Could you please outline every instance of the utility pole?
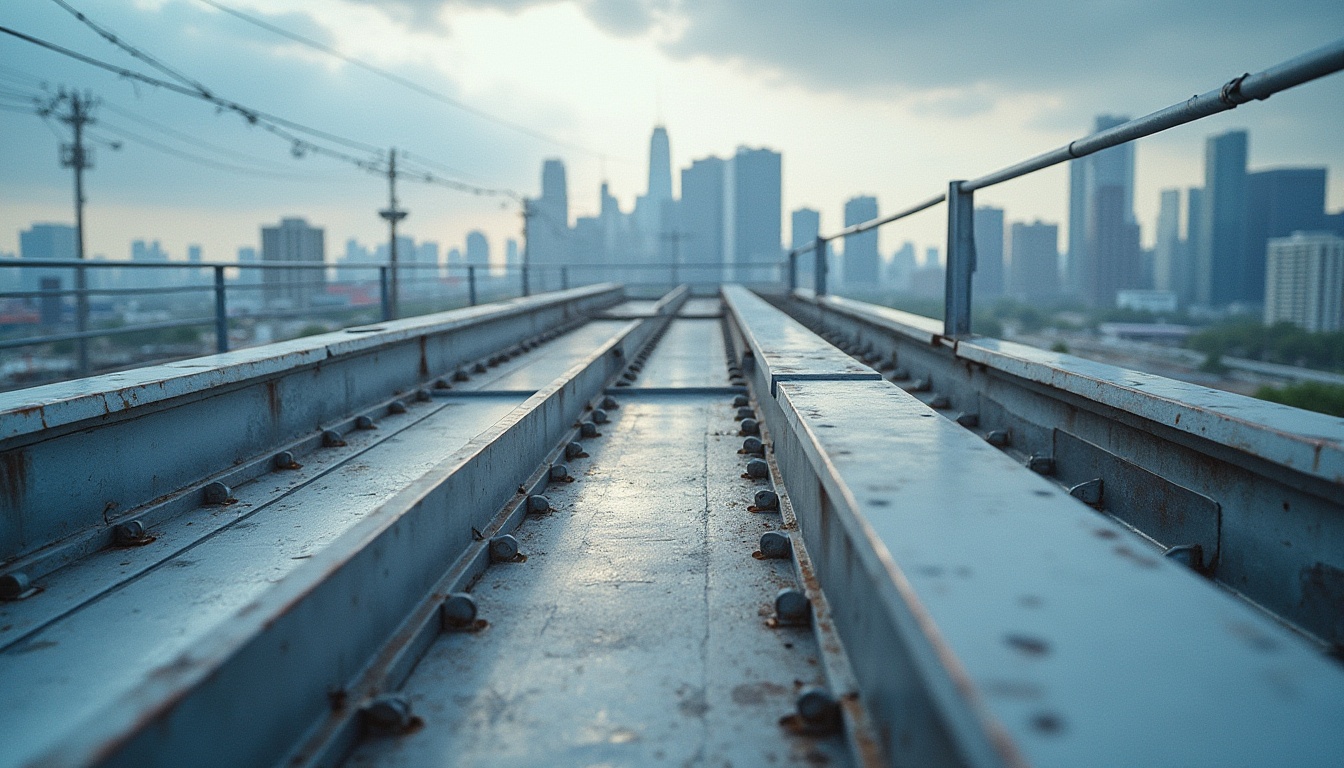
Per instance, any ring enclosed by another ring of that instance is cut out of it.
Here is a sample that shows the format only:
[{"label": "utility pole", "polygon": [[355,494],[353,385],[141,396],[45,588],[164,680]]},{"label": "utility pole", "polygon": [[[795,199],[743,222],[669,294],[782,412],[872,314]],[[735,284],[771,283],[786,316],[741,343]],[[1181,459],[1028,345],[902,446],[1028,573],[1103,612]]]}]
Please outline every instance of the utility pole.
[{"label": "utility pole", "polygon": [[673,288],[679,284],[679,267],[681,263],[681,243],[685,240],[691,239],[692,235],[688,233],[679,231],[660,233],[659,239],[664,242],[670,242],[673,248],[672,259],[670,270],[671,281]]},{"label": "utility pole", "polygon": [[407,216],[408,212],[398,208],[396,193],[396,151],[393,147],[390,152],[387,175],[389,186],[389,208],[378,212],[380,216],[389,222],[390,231],[389,248],[390,283],[389,298],[389,314],[391,319],[399,319],[399,294],[397,236],[397,223]]},{"label": "utility pole", "polygon": [[522,229],[521,276],[521,296],[530,296],[529,273],[529,254],[528,221],[531,216],[535,215],[531,208],[531,201],[524,197],[521,207]]},{"label": "utility pole", "polygon": [[[85,259],[84,210],[83,172],[93,167],[91,151],[84,144],[84,127],[96,122],[91,113],[99,102],[89,93],[81,94],[77,91],[66,91],[63,87],[56,96],[38,110],[38,114],[44,117],[52,116],[71,127],[74,142],[61,145],[61,166],[74,169],[74,194],[76,230],[76,258],[80,263],[75,267],[76,315],[77,331],[81,334],[88,332],[89,312],[86,270],[82,263]],[[78,359],[77,369],[80,376],[87,376],[90,372],[88,338],[81,336],[77,340]]]}]

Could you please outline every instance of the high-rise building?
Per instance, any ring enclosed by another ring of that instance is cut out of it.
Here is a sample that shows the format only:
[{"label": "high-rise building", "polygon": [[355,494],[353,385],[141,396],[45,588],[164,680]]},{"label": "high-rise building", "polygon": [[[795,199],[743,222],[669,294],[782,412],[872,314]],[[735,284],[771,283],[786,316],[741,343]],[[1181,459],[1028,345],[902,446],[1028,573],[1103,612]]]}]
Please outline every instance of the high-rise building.
[{"label": "high-rise building", "polygon": [[484,233],[478,230],[473,230],[466,235],[465,254],[466,264],[481,267],[489,266],[490,258],[490,249],[488,241]]},{"label": "high-rise building", "polygon": [[506,241],[504,267],[509,271],[517,268],[520,259],[519,252],[519,245],[517,240],[509,237]]},{"label": "high-rise building", "polygon": [[[1135,152],[1133,143],[1121,144],[1070,162],[1069,249],[1065,273],[1068,291],[1089,299],[1095,296],[1099,255],[1093,249],[1097,243],[1110,240],[1109,234],[1095,232],[1089,225],[1111,218],[1096,216],[1100,191],[1104,187],[1118,188],[1120,197],[1118,203],[1112,200],[1107,205],[1120,211],[1123,224],[1134,224],[1133,201]],[[1101,115],[1095,119],[1094,134],[1127,122],[1128,117]]]},{"label": "high-rise building", "polygon": [[1058,226],[1054,224],[1044,223],[1038,219],[1034,223],[1016,222],[1011,224],[1009,240],[1010,255],[1008,291],[1013,297],[1026,301],[1033,301],[1056,298],[1060,294],[1059,277]]},{"label": "high-rise building", "polygon": [[[61,224],[33,224],[29,229],[20,232],[20,258],[25,260],[60,261],[77,259],[76,232],[74,227]],[[24,268],[19,270],[21,274],[20,282],[22,291],[51,290],[74,287],[73,270],[55,268]]]},{"label": "high-rise building", "polygon": [[985,206],[975,208],[973,219],[976,265],[973,277],[972,296],[976,298],[993,299],[1002,296],[1005,290],[1004,247],[1004,209]]},{"label": "high-rise building", "polygon": [[1087,247],[1091,263],[1086,271],[1087,280],[1083,297],[1095,306],[1114,306],[1117,294],[1123,290],[1142,287],[1142,270],[1139,225],[1126,217],[1126,192],[1122,186],[1107,184],[1097,187],[1093,192],[1087,224],[1089,235]]},{"label": "high-rise building", "polygon": [[771,150],[739,147],[733,159],[726,164],[724,182],[724,260],[730,267],[730,278],[746,282],[776,280],[778,275],[777,266],[781,259],[782,201],[782,159],[780,154]]},{"label": "high-rise building", "polygon": [[[878,285],[880,261],[877,229],[871,229],[866,232],[844,236],[842,263],[843,284],[850,289],[875,289]],[[857,196],[844,203],[844,225],[847,227],[876,219],[878,215],[878,200],[872,196]]]},{"label": "high-rise building", "polygon": [[670,144],[668,134],[664,126],[659,125],[654,128],[650,141],[647,193],[647,198],[658,206],[673,199],[671,164],[670,157]]},{"label": "high-rise building", "polygon": [[904,292],[911,291],[913,276],[917,268],[915,247],[912,242],[906,241],[893,253],[892,257],[885,266],[883,281],[884,285],[898,291]]},{"label": "high-rise building", "polygon": [[[820,231],[820,212],[810,208],[801,208],[791,212],[790,231],[790,249],[814,246]],[[800,287],[812,288],[815,284],[815,264],[818,256],[814,251],[810,250],[797,256],[797,280]],[[821,256],[825,259],[827,250],[824,243]]]},{"label": "high-rise building", "polygon": [[1153,287],[1158,290],[1177,292],[1177,286],[1180,282],[1177,274],[1179,266],[1181,245],[1180,228],[1180,191],[1176,189],[1161,190],[1158,216],[1156,226],[1156,239],[1154,253],[1154,274]]},{"label": "high-rise building", "polygon": [[[276,227],[261,227],[262,263],[323,263],[325,259],[324,229],[310,226],[303,218],[284,218]],[[263,276],[263,294],[267,303],[279,303],[294,307],[307,307],[318,294],[325,290],[325,275],[322,269],[265,269]]]},{"label": "high-rise building", "polygon": [[535,266],[530,272],[530,280],[533,287],[542,291],[559,287],[558,265],[569,260],[569,217],[568,194],[565,167],[560,159],[548,159],[543,162],[540,197],[526,201],[526,254],[529,268]]},{"label": "high-rise building", "polygon": [[1267,325],[1287,321],[1311,332],[1332,332],[1344,330],[1344,239],[1329,232],[1298,232],[1287,238],[1274,238],[1269,241],[1266,277],[1264,319]]},{"label": "high-rise building", "polygon": [[1254,272],[1247,263],[1246,235],[1248,134],[1241,129],[1210,137],[1206,141],[1204,190],[1198,225],[1198,250],[1196,254],[1196,302],[1206,306],[1222,306],[1235,302],[1256,300],[1259,289],[1249,285],[1249,279]]},{"label": "high-rise building", "polygon": [[692,280],[715,281],[722,279],[724,260],[725,169],[728,163],[718,157],[708,157],[695,161],[681,172],[680,222],[683,239],[681,244],[682,264],[687,266],[687,277]]},{"label": "high-rise building", "polygon": [[1246,301],[1258,303],[1264,300],[1265,275],[1268,241],[1273,238],[1287,237],[1298,231],[1319,231],[1325,229],[1326,167],[1273,169],[1249,173],[1246,178],[1247,203],[1246,216],[1246,285],[1243,290]]}]

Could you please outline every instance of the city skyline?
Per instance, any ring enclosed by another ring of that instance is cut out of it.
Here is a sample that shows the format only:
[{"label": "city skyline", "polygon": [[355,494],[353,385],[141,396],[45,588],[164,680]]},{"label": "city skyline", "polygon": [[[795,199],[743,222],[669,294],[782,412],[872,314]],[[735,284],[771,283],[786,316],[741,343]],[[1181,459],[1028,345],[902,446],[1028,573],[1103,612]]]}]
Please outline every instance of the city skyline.
[{"label": "city skyline", "polygon": [[[633,16],[628,28],[570,3],[534,3],[504,13],[488,5],[442,11],[431,3],[420,7],[422,25],[397,52],[370,43],[405,33],[406,17],[356,4],[337,3],[317,21],[297,3],[254,1],[245,9],[463,97],[467,101],[553,134],[594,154],[534,141],[389,89],[194,3],[162,0],[145,7],[106,3],[95,11],[102,21],[223,91],[259,100],[280,114],[408,148],[458,167],[469,178],[528,190],[543,156],[565,157],[575,189],[596,189],[602,180],[626,209],[644,188],[647,130],[661,116],[674,135],[670,166],[683,167],[694,157],[729,154],[744,138],[789,154],[783,180],[784,209],[811,207],[822,212],[823,231],[842,219],[843,200],[862,190],[893,206],[926,197],[955,176],[984,172],[1081,135],[1097,112],[1140,114],[1194,88],[1203,89],[1323,41],[1340,8],[1326,3],[1280,8],[1253,24],[1230,21],[1220,46],[1204,41],[1176,51],[1162,44],[1198,16],[1187,9],[1173,9],[1160,35],[1127,21],[1084,57],[1093,77],[1081,80],[1061,61],[1078,50],[1063,43],[1046,47],[1036,61],[1002,67],[1002,45],[993,42],[980,58],[938,73],[919,62],[905,68],[856,66],[854,46],[831,46],[849,66],[807,57],[782,62],[772,51],[750,49],[738,65],[708,38],[659,38],[668,19]],[[286,145],[170,95],[135,88],[8,40],[3,60],[17,69],[36,68],[50,83],[91,88],[108,101],[223,146],[271,160],[270,171],[305,180],[267,178],[263,184],[165,157],[129,141],[119,153],[102,148],[89,179],[89,252],[116,256],[130,240],[158,237],[174,256],[201,242],[208,259],[250,241],[255,222],[283,215],[350,224],[344,235],[375,242],[383,229],[374,212],[386,196],[378,181],[316,158],[292,162]],[[1196,185],[1203,135],[1245,126],[1255,134],[1259,165],[1339,165],[1344,139],[1328,129],[1344,90],[1335,82],[1276,97],[1274,118],[1250,108],[1140,143],[1134,200],[1146,247],[1151,246],[1159,189]],[[0,161],[7,183],[1,202],[0,252],[17,250],[17,230],[32,221],[69,221],[69,178],[53,160],[57,142],[34,117],[5,113],[0,127],[28,150]],[[518,213],[493,201],[410,185],[402,191],[408,230],[431,241],[479,228],[496,242],[519,233]],[[1010,209],[1018,217],[1064,222],[1067,171],[1057,169],[982,195],[977,203]],[[25,5],[0,11],[6,23],[118,62],[117,55],[55,8]],[[901,14],[881,9],[869,30],[841,9],[813,32],[833,41],[843,34],[867,35],[891,28]],[[905,239],[934,244],[942,240],[936,217],[919,217],[881,234],[883,254]],[[772,19],[762,33],[777,41],[791,40],[797,20]],[[1082,33],[1115,22],[1081,11],[1068,20]],[[1051,12],[1034,6],[1004,24],[1027,29]],[[1344,206],[1344,181],[1335,174],[1326,195],[1332,211]],[[549,34],[537,50],[510,61],[518,42]],[[390,111],[403,117],[387,130],[362,116]],[[598,215],[597,198],[575,199],[575,214]],[[449,39],[456,59],[451,67],[438,54]],[[707,20],[688,15],[687,35]],[[886,52],[880,55],[910,57],[916,49]],[[906,15],[912,29],[930,22]],[[239,49],[253,59],[237,67]],[[107,120],[133,126],[109,110]]]}]

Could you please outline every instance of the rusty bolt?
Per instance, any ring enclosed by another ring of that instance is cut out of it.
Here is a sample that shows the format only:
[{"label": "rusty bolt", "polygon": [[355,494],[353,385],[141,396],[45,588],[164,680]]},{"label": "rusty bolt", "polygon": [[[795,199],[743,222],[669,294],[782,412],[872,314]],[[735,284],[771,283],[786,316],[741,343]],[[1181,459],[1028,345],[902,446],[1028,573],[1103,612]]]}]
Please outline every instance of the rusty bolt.
[{"label": "rusty bolt", "polygon": [[483,362],[477,361],[472,368],[472,372],[478,374],[485,373],[487,370],[486,366]]},{"label": "rusty bolt", "polygon": [[478,607],[472,596],[466,593],[452,593],[442,603],[440,611],[442,626],[446,629],[458,629],[473,625],[478,615]]},{"label": "rusty bolt", "polygon": [[381,735],[387,735],[404,733],[411,729],[415,721],[412,715],[409,699],[396,695],[386,695],[373,699],[361,709],[361,718],[364,725],[370,732]]},{"label": "rusty bolt", "polygon": [[333,430],[325,430],[321,435],[323,447],[338,447],[347,445],[340,432]]},{"label": "rusty bolt", "polygon": [[781,624],[803,624],[808,622],[810,618],[811,606],[810,601],[804,592],[793,588],[784,588],[778,593],[775,599],[776,620]]},{"label": "rusty bolt", "polygon": [[1164,553],[1165,557],[1188,567],[1196,571],[1202,571],[1204,567],[1202,546],[1198,544],[1178,545],[1168,548]]},{"label": "rusty bolt", "polygon": [[223,504],[229,500],[231,494],[231,490],[228,486],[221,482],[216,481],[208,484],[204,489],[204,498],[206,504]]},{"label": "rusty bolt", "polygon": [[19,571],[15,571],[0,575],[0,599],[7,600],[16,600],[21,599],[31,592],[33,588],[27,574]]},{"label": "rusty bolt", "polygon": [[745,435],[759,435],[759,424],[755,418],[744,418],[740,423],[740,434]]},{"label": "rusty bolt", "polygon": [[790,558],[792,549],[791,540],[786,534],[776,531],[769,531],[762,534],[759,544],[759,550],[763,558],[776,559]]},{"label": "rusty bolt", "polygon": [[453,380],[457,382],[463,382],[468,381],[470,377],[466,370],[462,369],[457,369],[453,375]]},{"label": "rusty bolt", "polygon": [[752,459],[748,461],[746,468],[746,475],[751,478],[760,479],[767,478],[770,472],[768,463],[762,459]]},{"label": "rusty bolt", "polygon": [[552,509],[549,499],[545,496],[540,494],[535,494],[528,496],[526,503],[526,512],[530,514],[539,514],[547,512]]},{"label": "rusty bolt", "polygon": [[642,362],[639,361],[644,358],[640,357],[634,362],[629,365],[630,369],[636,372],[641,372],[643,367]]},{"label": "rusty bolt", "polygon": [[141,520],[131,520],[115,525],[112,530],[113,542],[118,545],[129,545],[142,542],[145,538],[145,528]]},{"label": "rusty bolt", "polygon": [[605,410],[596,407],[591,413],[591,419],[596,424],[604,424],[608,422],[608,415]]},{"label": "rusty bolt", "polygon": [[979,417],[978,413],[972,412],[964,412],[955,417],[956,423],[967,428],[976,428],[979,424]]},{"label": "rusty bolt", "polygon": [[432,400],[432,393],[427,389],[422,388],[417,390],[416,395],[416,399],[421,402],[426,402]]},{"label": "rusty bolt", "polygon": [[618,409],[620,406],[614,397],[608,395],[604,397],[600,404],[601,408],[609,411]]},{"label": "rusty bolt", "polygon": [[273,458],[273,465],[276,469],[285,470],[296,469],[300,467],[293,453],[289,451],[280,451]]},{"label": "rusty bolt", "polygon": [[764,455],[764,445],[759,437],[749,436],[743,441],[742,452],[754,455]]},{"label": "rusty bolt", "polygon": [[631,370],[628,370],[622,374],[622,378],[626,381],[634,382],[637,378],[637,373]]},{"label": "rusty bolt", "polygon": [[753,409],[749,407],[739,407],[736,412],[736,418],[738,421],[750,418],[755,418],[755,413]]},{"label": "rusty bolt", "polygon": [[397,399],[388,404],[388,412],[392,414],[403,414],[407,412],[407,407],[404,401]]},{"label": "rusty bolt", "polygon": [[565,446],[564,454],[566,459],[572,459],[580,457],[584,454],[584,450],[582,444],[578,442],[572,441]]},{"label": "rusty bolt", "polygon": [[491,562],[510,562],[517,558],[519,551],[518,541],[512,535],[503,534],[491,538],[489,542],[489,554]]},{"label": "rusty bolt", "polygon": [[832,729],[839,725],[840,713],[840,706],[836,699],[824,688],[814,686],[805,689],[801,692],[796,700],[796,709],[799,717],[810,726],[818,728]]},{"label": "rusty bolt", "polygon": [[433,385],[435,389],[444,390],[451,389],[451,383],[445,378],[440,378],[436,379]]},{"label": "rusty bolt", "polygon": [[754,506],[759,510],[770,510],[777,509],[779,505],[779,498],[775,491],[767,489],[763,489],[756,492],[754,499]]},{"label": "rusty bolt", "polygon": [[355,423],[355,428],[362,430],[368,430],[375,429],[376,425],[371,417],[366,415],[361,415],[356,418]]},{"label": "rusty bolt", "polygon": [[551,481],[563,481],[570,478],[569,472],[566,465],[557,463],[552,465],[549,469],[548,478]]},{"label": "rusty bolt", "polygon": [[597,424],[591,420],[585,420],[580,423],[580,435],[585,438],[591,438],[599,436],[597,429]]},{"label": "rusty bolt", "polygon": [[1027,467],[1038,474],[1047,475],[1052,475],[1055,470],[1055,463],[1052,457],[1048,456],[1033,454],[1028,460]]},{"label": "rusty bolt", "polygon": [[1004,447],[1010,444],[1010,433],[1006,430],[992,430],[986,436],[987,442],[997,447]]},{"label": "rusty bolt", "polygon": [[745,395],[735,395],[733,402],[733,407],[743,407],[749,405],[749,398]]}]

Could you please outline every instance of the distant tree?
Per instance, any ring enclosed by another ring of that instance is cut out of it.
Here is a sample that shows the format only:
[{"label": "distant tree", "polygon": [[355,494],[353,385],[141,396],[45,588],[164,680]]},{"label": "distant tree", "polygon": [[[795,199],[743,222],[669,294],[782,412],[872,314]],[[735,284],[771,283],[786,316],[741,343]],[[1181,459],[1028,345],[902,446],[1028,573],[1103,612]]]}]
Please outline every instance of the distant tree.
[{"label": "distant tree", "polygon": [[1344,417],[1344,386],[1312,381],[1307,381],[1279,388],[1267,386],[1260,387],[1255,394],[1257,398],[1331,415]]}]

